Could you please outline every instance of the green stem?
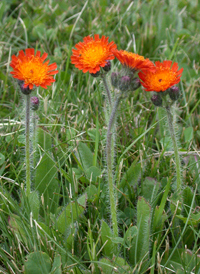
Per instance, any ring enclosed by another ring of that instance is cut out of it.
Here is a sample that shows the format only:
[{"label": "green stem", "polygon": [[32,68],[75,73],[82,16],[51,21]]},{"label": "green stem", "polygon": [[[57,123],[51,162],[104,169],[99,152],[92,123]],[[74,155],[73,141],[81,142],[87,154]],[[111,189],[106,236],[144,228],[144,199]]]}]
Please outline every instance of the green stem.
[{"label": "green stem", "polygon": [[26,169],[26,193],[28,197],[31,191],[31,180],[30,163],[30,95],[26,95],[25,98],[26,102],[25,100],[26,107],[25,105],[26,110],[25,117],[25,151]]},{"label": "green stem", "polygon": [[175,158],[176,169],[177,183],[177,191],[179,192],[181,189],[181,163],[180,161],[178,148],[177,141],[175,134],[173,123],[173,116],[171,112],[171,108],[170,106],[166,106],[166,109],[168,121],[170,133],[173,145]]},{"label": "green stem", "polygon": [[102,76],[103,84],[104,84],[107,95],[108,101],[109,101],[109,105],[112,106],[112,101],[111,97],[112,99],[111,95],[107,82],[106,78],[106,74],[102,74]]},{"label": "green stem", "polygon": [[35,111],[33,111],[33,116],[32,120],[33,126],[33,139],[32,143],[33,155],[33,165],[35,169],[36,163],[36,141],[37,125],[37,116]]},{"label": "green stem", "polygon": [[107,131],[106,153],[108,182],[109,190],[110,205],[111,211],[111,217],[113,229],[113,235],[114,237],[118,237],[118,229],[117,220],[116,205],[114,189],[113,174],[113,165],[114,159],[112,150],[114,146],[114,135],[113,130],[115,123],[118,105],[119,105],[121,99],[120,95],[116,100],[115,102],[111,113]]}]

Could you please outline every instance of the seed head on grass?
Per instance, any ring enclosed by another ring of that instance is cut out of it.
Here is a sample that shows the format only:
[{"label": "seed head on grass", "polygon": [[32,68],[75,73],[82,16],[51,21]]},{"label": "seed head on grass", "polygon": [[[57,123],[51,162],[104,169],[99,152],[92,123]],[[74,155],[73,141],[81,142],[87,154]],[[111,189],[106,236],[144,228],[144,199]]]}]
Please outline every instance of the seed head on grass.
[{"label": "seed head on grass", "polygon": [[21,81],[23,81],[23,88],[24,88],[28,87],[31,91],[33,89],[34,85],[38,87],[39,86],[40,86],[46,89],[46,88],[52,84],[55,80],[52,75],[54,75],[58,73],[57,67],[56,63],[50,64],[49,66],[49,60],[45,62],[43,61],[47,58],[48,54],[44,53],[41,57],[41,52],[39,51],[35,52],[33,48],[29,48],[25,50],[26,51],[20,50],[18,56],[13,55],[12,58],[10,65],[13,69],[11,73],[13,77]]}]

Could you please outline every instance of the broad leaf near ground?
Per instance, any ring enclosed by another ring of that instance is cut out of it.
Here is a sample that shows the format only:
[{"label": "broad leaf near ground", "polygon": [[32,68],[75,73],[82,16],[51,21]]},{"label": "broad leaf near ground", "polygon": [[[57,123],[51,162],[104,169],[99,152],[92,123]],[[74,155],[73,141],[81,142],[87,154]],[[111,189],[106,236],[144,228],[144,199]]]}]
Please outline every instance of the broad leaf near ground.
[{"label": "broad leaf near ground", "polygon": [[70,225],[77,221],[80,216],[84,211],[86,206],[86,194],[85,194],[81,196],[80,196],[78,200],[75,202],[73,201],[68,204],[57,219],[56,226],[59,232],[61,233],[65,233],[66,230],[70,230]]},{"label": "broad leaf near ground", "polygon": [[36,252],[31,253],[27,256],[27,260],[25,263],[25,274],[49,274],[49,273],[51,269],[51,261],[49,255],[45,253],[40,251],[36,251]]},{"label": "broad leaf near ground", "polygon": [[136,237],[133,238],[133,246],[130,250],[129,257],[130,262],[134,265],[138,264],[139,263],[143,260],[145,260],[146,261],[149,255],[150,237],[150,216],[151,210],[150,206],[143,197],[139,197],[137,205],[137,232],[138,230]]},{"label": "broad leaf near ground", "polygon": [[48,133],[43,130],[39,128],[38,131],[38,145],[40,148],[40,156],[38,160],[38,163],[35,174],[35,190],[38,191],[40,196],[43,196],[45,208],[46,207],[48,206],[49,210],[53,213],[55,212],[58,205],[59,195],[60,188],[58,182],[58,176],[57,171],[56,164],[53,159],[51,154],[52,144],[51,137]]}]

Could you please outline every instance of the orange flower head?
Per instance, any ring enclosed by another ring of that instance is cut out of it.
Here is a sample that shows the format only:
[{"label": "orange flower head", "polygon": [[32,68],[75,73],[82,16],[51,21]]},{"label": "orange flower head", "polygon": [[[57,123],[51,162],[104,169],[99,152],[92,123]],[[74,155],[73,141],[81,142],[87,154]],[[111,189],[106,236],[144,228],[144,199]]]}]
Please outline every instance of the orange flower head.
[{"label": "orange flower head", "polygon": [[174,62],[172,66],[172,61],[165,60],[167,61],[159,62],[161,61],[156,61],[155,64],[155,72],[149,71],[144,71],[139,73],[138,75],[142,81],[141,83],[143,87],[144,87],[146,91],[151,91],[162,92],[180,82],[181,74],[182,76],[183,68],[179,70],[178,69],[178,63]]},{"label": "orange flower head", "polygon": [[117,49],[113,51],[113,53],[118,60],[120,61],[123,66],[128,68],[134,71],[155,70],[154,65],[149,59],[145,59],[143,56],[130,52],[124,51],[126,50],[117,50]]},{"label": "orange flower head", "polygon": [[18,79],[19,80],[24,81],[24,88],[29,87],[29,89],[33,89],[33,86],[40,86],[46,89],[49,84],[50,86],[52,82],[56,82],[52,75],[54,75],[58,73],[57,67],[56,63],[50,64],[49,66],[49,60],[45,62],[43,61],[47,58],[48,54],[44,53],[40,58],[41,51],[37,51],[35,55],[34,50],[33,48],[29,48],[25,50],[26,51],[20,50],[18,56],[13,55],[12,58],[10,65],[13,69],[11,73],[13,77]]},{"label": "orange flower head", "polygon": [[107,63],[108,60],[110,60],[114,59],[114,56],[112,52],[117,46],[116,45],[113,41],[109,43],[108,41],[108,37],[103,36],[100,39],[98,34],[96,34],[93,38],[89,36],[83,38],[83,42],[79,42],[79,43],[75,45],[76,49],[72,49],[71,63],[75,65],[75,67],[81,70],[85,73],[89,70],[89,73],[95,74],[96,72],[100,71],[100,67],[104,67]]}]

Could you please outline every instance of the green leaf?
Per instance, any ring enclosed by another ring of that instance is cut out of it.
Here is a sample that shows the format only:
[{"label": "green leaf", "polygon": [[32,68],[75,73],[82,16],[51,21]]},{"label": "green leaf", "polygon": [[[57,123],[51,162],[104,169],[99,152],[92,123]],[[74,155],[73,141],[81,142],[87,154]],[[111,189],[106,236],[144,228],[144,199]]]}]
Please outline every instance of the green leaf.
[{"label": "green leaf", "polygon": [[83,212],[84,212],[86,203],[86,194],[84,194],[76,201],[78,202],[70,202],[62,212],[58,218],[57,219],[57,223],[56,223],[58,231],[61,233],[65,233],[66,230],[69,230],[70,225],[78,220],[78,219]]},{"label": "green leaf", "polygon": [[94,202],[97,198],[98,200],[98,192],[97,188],[93,185],[91,185],[87,187],[85,191],[86,191],[87,195],[89,201]]},{"label": "green leaf", "polygon": [[198,158],[195,156],[191,155],[189,158],[188,168],[191,173],[192,177],[194,183],[197,183],[198,192],[200,192],[200,182],[199,173],[199,169],[200,161],[198,156]]},{"label": "green leaf", "polygon": [[80,157],[80,161],[84,170],[86,171],[88,169],[92,166],[93,166],[93,154],[87,145],[81,142],[79,142],[78,148],[78,152]]},{"label": "green leaf", "polygon": [[31,192],[28,197],[31,210],[33,214],[33,218],[37,220],[38,220],[40,205],[40,201],[38,196],[38,192],[37,194],[34,190],[34,192]]},{"label": "green leaf", "polygon": [[52,155],[50,154],[52,147],[51,137],[48,133],[43,130],[39,128],[38,131],[38,144],[41,148],[41,152],[40,150],[41,155],[39,159],[38,158],[39,163],[37,166],[35,174],[35,190],[39,192],[40,196],[43,195],[45,208],[48,206],[49,210],[53,213],[55,212],[58,205],[59,196],[60,188],[58,182],[58,175],[57,171],[56,164],[52,158]]},{"label": "green leaf", "polygon": [[190,210],[191,204],[193,197],[194,194],[193,193],[189,186],[188,186],[184,188],[183,192],[182,196],[183,194],[183,213],[182,211],[183,216],[187,217]]},{"label": "green leaf", "polygon": [[137,261],[140,261],[149,251],[149,245],[150,225],[150,206],[145,200],[143,197],[139,197],[138,203],[137,206],[137,225],[138,229],[137,240]]},{"label": "green leaf", "polygon": [[135,163],[135,161],[134,161],[125,174],[122,179],[120,185],[121,188],[124,188],[126,184],[133,186],[137,184],[139,179],[141,175],[141,164],[139,163]]},{"label": "green leaf", "polygon": [[153,225],[153,231],[155,231],[155,230],[158,225],[159,222],[160,224],[161,217],[163,213],[163,212],[167,199],[171,184],[171,180],[169,179],[166,186],[165,191],[163,196],[159,207],[158,206],[158,210],[157,212],[154,216]]},{"label": "green leaf", "polygon": [[2,21],[2,18],[5,13],[7,10],[9,6],[6,7],[6,3],[3,1],[1,1],[0,8],[0,21]]},{"label": "green leaf", "polygon": [[95,166],[93,166],[89,167],[86,171],[86,174],[89,180],[95,182],[96,182],[98,176],[99,177],[101,174],[101,170]]},{"label": "green leaf", "polygon": [[61,269],[61,257],[58,253],[54,258],[54,260],[51,272],[53,274],[62,274]]},{"label": "green leaf", "polygon": [[125,234],[125,238],[124,236],[126,244],[130,247],[133,245],[133,240],[136,236],[138,232],[138,230],[136,226],[130,226],[126,232]]},{"label": "green leaf", "polygon": [[57,29],[55,28],[51,28],[46,31],[46,36],[48,40],[55,40],[57,36]]},{"label": "green leaf", "polygon": [[77,200],[77,201],[79,204],[80,205],[85,208],[84,209],[86,208],[86,194],[84,194],[80,196]]},{"label": "green leaf", "polygon": [[168,217],[166,213],[163,210],[162,215],[160,215],[160,206],[156,206],[156,207],[153,213],[153,223],[152,228],[153,240],[157,240],[158,244],[161,238],[164,226],[164,224]]},{"label": "green leaf", "polygon": [[157,196],[160,187],[160,183],[158,183],[155,179],[148,177],[146,177],[142,185],[142,187],[141,196],[142,196],[148,201],[151,203],[155,202],[157,200],[158,196],[158,194]]},{"label": "green leaf", "polygon": [[5,160],[5,156],[1,153],[0,154],[0,165],[2,165],[3,164]]},{"label": "green leaf", "polygon": [[[136,236],[136,237],[133,238],[133,246],[130,250],[129,257],[130,262],[135,265],[140,263],[142,260],[147,261],[149,261],[147,259],[149,255],[150,235],[150,213],[151,209],[149,204],[147,203],[143,197],[139,197],[139,199],[137,205],[137,228],[138,232]],[[144,263],[142,268],[146,268],[145,263]]]},{"label": "green leaf", "polygon": [[0,169],[0,175],[1,177],[4,171],[6,166],[6,161],[3,166],[2,164],[2,167]]},{"label": "green leaf", "polygon": [[70,127],[70,128],[66,130],[66,137],[67,141],[70,145],[74,145],[74,140],[73,140],[76,136],[77,135],[77,131],[74,129]]},{"label": "green leaf", "polygon": [[113,233],[112,233],[111,229],[105,221],[102,221],[101,230],[101,235],[102,245],[104,245],[103,252],[105,255],[111,258],[113,257],[113,254],[117,255],[115,254],[116,250],[114,250],[114,245],[111,239],[113,237]]},{"label": "green leaf", "polygon": [[40,251],[36,251],[36,252],[31,253],[27,256],[27,260],[25,263],[25,274],[49,274],[49,273],[51,269],[51,261],[49,255],[45,253]]},{"label": "green leaf", "polygon": [[[199,273],[200,267],[200,258],[195,253],[195,249],[194,251],[186,249],[184,249],[178,248],[180,249],[176,249],[173,255],[169,261],[168,262],[166,266],[169,269],[173,269],[173,273]],[[169,258],[167,256],[163,256],[163,258],[161,264],[164,265],[165,265],[165,261]],[[168,253],[169,255],[172,250],[169,250]],[[182,272],[178,272],[178,270],[182,270]]]},{"label": "green leaf", "polygon": [[10,143],[12,139],[12,135],[8,135],[7,137],[6,135],[5,141],[8,143]]},{"label": "green leaf", "polygon": [[193,127],[189,127],[185,129],[184,132],[184,138],[185,142],[190,142],[193,138]]},{"label": "green leaf", "polygon": [[113,260],[110,260],[106,258],[102,258],[99,262],[99,267],[101,271],[101,273],[105,274],[122,273],[124,274],[129,273],[133,273],[128,271],[131,271],[131,267],[129,265],[123,258],[119,257],[118,257]]},{"label": "green leaf", "polygon": [[18,143],[26,145],[25,144],[25,135],[20,135],[17,137]]},{"label": "green leaf", "polygon": [[111,239],[113,244],[114,243],[120,244],[124,246],[125,246],[125,242],[123,238],[119,237],[112,237]]},{"label": "green leaf", "polygon": [[47,225],[41,222],[38,222],[39,226],[40,227],[43,229],[40,229],[40,233],[45,236],[47,234],[49,236],[51,236],[51,232],[53,231],[52,226],[51,228]]},{"label": "green leaf", "polygon": [[87,133],[90,137],[92,140],[93,141],[97,140],[96,139],[96,135],[98,135],[98,140],[100,137],[99,131],[95,128],[90,128],[92,129],[89,129]]},{"label": "green leaf", "polygon": [[35,25],[32,30],[32,34],[35,38],[39,38],[38,37],[43,40],[45,39],[46,35],[46,30],[47,32],[46,25],[42,23],[38,23],[40,24]]},{"label": "green leaf", "polygon": [[[188,222],[189,225],[195,226],[199,224],[200,222],[200,212],[198,213],[191,213],[190,218]],[[183,217],[182,215],[176,215],[176,217],[180,219],[185,223],[186,223],[187,219],[187,217]]]},{"label": "green leaf", "polygon": [[26,231],[23,222],[22,222],[20,217],[18,215],[12,214],[12,216],[10,216],[9,221],[9,225],[17,236],[18,236],[19,240],[27,245],[28,243],[28,241]]},{"label": "green leaf", "polygon": [[166,136],[160,139],[161,146],[162,145],[163,146],[165,151],[169,151],[171,149],[172,145],[171,138]]}]

